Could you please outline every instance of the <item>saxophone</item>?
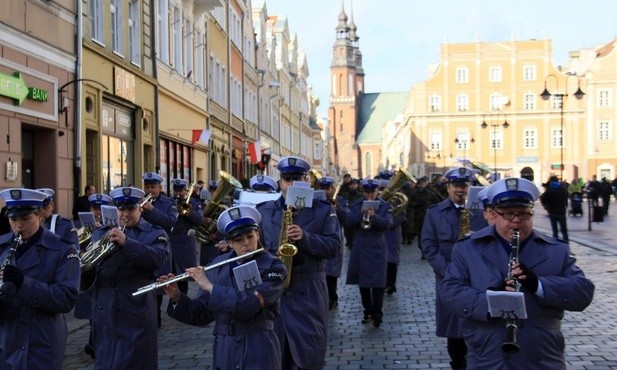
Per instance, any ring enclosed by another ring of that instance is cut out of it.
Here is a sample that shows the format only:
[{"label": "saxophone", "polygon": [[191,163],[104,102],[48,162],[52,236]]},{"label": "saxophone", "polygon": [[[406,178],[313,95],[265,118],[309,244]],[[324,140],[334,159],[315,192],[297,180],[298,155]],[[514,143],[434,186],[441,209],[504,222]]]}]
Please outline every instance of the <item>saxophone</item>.
[{"label": "saxophone", "polygon": [[291,281],[291,276],[293,257],[297,254],[298,250],[296,246],[292,244],[290,240],[287,237],[287,229],[293,222],[293,210],[291,205],[288,205],[286,209],[283,213],[282,223],[280,232],[279,243],[277,254],[277,258],[283,262],[287,269],[288,274],[284,283],[285,288],[287,288]]},{"label": "saxophone", "polygon": [[457,236],[457,240],[459,240],[465,237],[470,234],[470,222],[469,224],[470,215],[469,210],[465,208],[463,208],[460,213],[459,227]]}]

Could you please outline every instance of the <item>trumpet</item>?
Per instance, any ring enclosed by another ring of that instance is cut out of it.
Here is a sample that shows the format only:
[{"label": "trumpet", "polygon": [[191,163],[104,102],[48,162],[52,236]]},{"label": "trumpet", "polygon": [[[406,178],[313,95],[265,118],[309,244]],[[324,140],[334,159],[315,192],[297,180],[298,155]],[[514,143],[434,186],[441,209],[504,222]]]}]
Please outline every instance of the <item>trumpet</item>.
[{"label": "trumpet", "polygon": [[[504,342],[501,346],[502,350],[507,353],[517,353],[519,350],[519,346],[516,339],[517,326],[517,318],[509,316],[506,316],[506,338]],[[514,229],[511,241],[511,252],[509,262],[508,264],[509,274],[505,281],[514,280],[514,287],[516,292],[520,292],[521,283],[511,274],[515,264],[519,263],[519,253],[520,235],[518,229]]]},{"label": "trumpet", "polygon": [[139,208],[142,208],[145,204],[149,202],[149,203],[153,203],[154,201],[154,199],[152,199],[152,196],[149,192],[144,198],[140,204],[139,202]]},{"label": "trumpet", "polygon": [[[182,273],[184,274],[177,275],[170,279],[164,282],[157,282],[138,288],[138,290],[132,293],[133,296],[137,296],[176,282],[188,279],[190,277],[188,273]],[[259,248],[254,251],[235,257],[231,258],[209,266],[204,267],[204,271],[208,271],[219,267],[227,264],[233,262],[246,258],[266,250],[263,248]]]},{"label": "trumpet", "polygon": [[192,211],[192,207],[190,204],[191,195],[196,184],[194,181],[189,187],[186,193],[185,199],[180,202],[179,201],[178,207],[179,215],[181,215],[185,216],[191,213]]},{"label": "trumpet", "polygon": [[372,226],[368,212],[369,211],[365,211],[363,215],[363,218],[361,222],[361,227],[366,230],[370,229]]}]

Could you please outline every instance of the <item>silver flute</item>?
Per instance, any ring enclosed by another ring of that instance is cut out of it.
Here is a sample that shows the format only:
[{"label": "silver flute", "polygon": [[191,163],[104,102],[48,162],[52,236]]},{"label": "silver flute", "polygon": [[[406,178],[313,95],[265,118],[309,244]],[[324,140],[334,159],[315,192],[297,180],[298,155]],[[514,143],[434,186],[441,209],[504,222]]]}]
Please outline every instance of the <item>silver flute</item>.
[{"label": "silver flute", "polygon": [[[177,275],[170,279],[164,282],[157,282],[138,288],[138,290],[132,293],[133,296],[137,296],[151,291],[170,284],[180,281],[188,279],[190,277],[188,273],[182,273],[184,274]],[[208,271],[219,267],[227,264],[233,262],[246,258],[266,250],[263,248],[259,248],[254,251],[235,257],[225,260],[215,264],[204,267],[204,271]]]}]

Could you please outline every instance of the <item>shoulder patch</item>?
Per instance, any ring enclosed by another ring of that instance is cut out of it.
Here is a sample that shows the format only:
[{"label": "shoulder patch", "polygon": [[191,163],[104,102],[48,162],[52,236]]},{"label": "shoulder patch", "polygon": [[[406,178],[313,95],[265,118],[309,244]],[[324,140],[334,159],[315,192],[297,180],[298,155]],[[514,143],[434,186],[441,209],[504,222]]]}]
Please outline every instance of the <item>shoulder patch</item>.
[{"label": "shoulder patch", "polygon": [[79,254],[77,253],[69,253],[71,254],[67,254],[66,257],[67,260],[74,259],[72,258],[80,259]]},{"label": "shoulder patch", "polygon": [[168,238],[165,236],[159,236],[156,240],[156,242],[158,242],[166,244],[168,243]]},{"label": "shoulder patch", "polygon": [[279,272],[271,272],[267,273],[267,278],[270,279],[276,279],[282,281],[284,280],[284,274],[283,274]]}]

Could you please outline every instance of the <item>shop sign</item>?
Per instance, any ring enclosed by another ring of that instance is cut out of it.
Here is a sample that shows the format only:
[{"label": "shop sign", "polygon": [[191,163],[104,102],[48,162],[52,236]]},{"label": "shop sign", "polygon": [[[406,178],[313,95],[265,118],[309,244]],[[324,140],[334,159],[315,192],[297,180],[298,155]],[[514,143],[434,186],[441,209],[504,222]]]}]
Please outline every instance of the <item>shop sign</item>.
[{"label": "shop sign", "polygon": [[26,98],[36,101],[47,102],[49,99],[49,92],[45,90],[27,86],[25,81],[21,76],[21,72],[14,72],[12,76],[0,73],[0,96],[4,96],[15,100],[14,101],[15,105],[21,105]]}]

